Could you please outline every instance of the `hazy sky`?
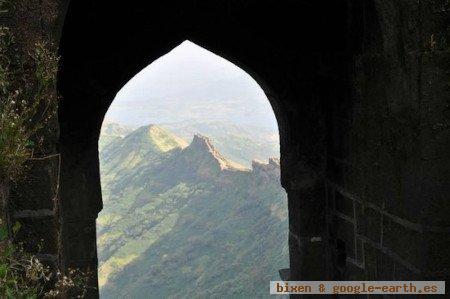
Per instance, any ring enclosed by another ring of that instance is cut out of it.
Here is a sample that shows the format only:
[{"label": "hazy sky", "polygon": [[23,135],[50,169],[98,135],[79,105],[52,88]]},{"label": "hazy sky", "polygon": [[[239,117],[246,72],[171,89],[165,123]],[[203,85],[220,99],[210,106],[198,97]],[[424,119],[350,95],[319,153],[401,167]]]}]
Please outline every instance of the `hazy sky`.
[{"label": "hazy sky", "polygon": [[276,129],[277,125],[272,109],[263,91],[255,81],[247,73],[228,61],[186,40],[170,52],[155,61],[145,68],[134,77],[119,91],[106,116],[106,120],[133,126],[192,120],[198,121],[209,120],[218,120],[227,121],[237,124],[249,124],[268,127]]}]

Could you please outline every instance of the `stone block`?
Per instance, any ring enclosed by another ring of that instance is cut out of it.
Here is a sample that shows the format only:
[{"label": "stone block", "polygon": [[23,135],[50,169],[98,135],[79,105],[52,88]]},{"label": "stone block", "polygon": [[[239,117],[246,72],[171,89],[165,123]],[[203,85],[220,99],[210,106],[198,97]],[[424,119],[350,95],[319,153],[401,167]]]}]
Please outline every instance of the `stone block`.
[{"label": "stone block", "polygon": [[27,174],[24,179],[19,181],[12,189],[13,207],[16,210],[24,210],[53,209],[55,196],[57,191],[58,177],[58,157],[57,156],[47,159],[27,162],[25,166]]},{"label": "stone block", "polygon": [[422,251],[425,245],[422,239],[422,234],[416,231],[406,227],[398,223],[387,217],[384,218],[383,233],[383,240],[382,245],[390,250],[399,256],[405,261],[410,264],[411,264],[417,268],[421,268],[423,253]]},{"label": "stone block", "polygon": [[31,253],[54,254],[58,254],[58,227],[53,216],[46,216],[48,217],[23,218],[17,221],[21,224],[21,227],[17,234],[16,241],[23,244],[24,250]]}]

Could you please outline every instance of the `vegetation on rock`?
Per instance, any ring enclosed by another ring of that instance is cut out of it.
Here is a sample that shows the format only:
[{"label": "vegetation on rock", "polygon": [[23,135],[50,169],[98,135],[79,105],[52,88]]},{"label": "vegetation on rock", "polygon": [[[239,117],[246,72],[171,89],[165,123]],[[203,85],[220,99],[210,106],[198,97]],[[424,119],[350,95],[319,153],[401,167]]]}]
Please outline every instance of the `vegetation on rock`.
[{"label": "vegetation on rock", "polygon": [[43,141],[43,137],[38,134],[55,115],[57,104],[55,89],[58,59],[54,52],[50,50],[48,45],[43,41],[36,44],[33,52],[21,55],[20,51],[17,47],[11,30],[6,27],[0,27],[0,152],[0,179],[14,181],[23,173],[23,164],[33,156],[33,152]]},{"label": "vegetation on rock", "polygon": [[21,227],[18,222],[13,226],[12,234],[9,234],[6,225],[0,221],[0,298],[51,298],[58,297],[69,291],[77,298],[84,298],[87,291],[87,275],[75,269],[70,269],[66,275],[59,272],[53,273],[51,269],[42,263],[36,255],[28,253],[23,249],[21,245],[14,241],[14,237]]},{"label": "vegetation on rock", "polygon": [[[30,179],[31,174],[27,171],[27,162],[34,159],[45,159],[50,142],[47,137],[54,134],[58,100],[56,93],[56,76],[58,65],[58,60],[55,47],[44,37],[27,30],[28,24],[22,18],[20,24],[11,20],[12,27],[0,25],[0,204],[0,298],[27,298],[58,297],[69,291],[76,297],[81,298],[86,294],[87,275],[75,269],[70,269],[64,274],[44,264],[36,253],[28,253],[16,238],[21,226],[18,221],[12,226],[9,207],[11,199],[8,191],[10,186],[21,180]],[[0,0],[0,17],[13,19],[28,6],[23,0],[15,2]]]}]

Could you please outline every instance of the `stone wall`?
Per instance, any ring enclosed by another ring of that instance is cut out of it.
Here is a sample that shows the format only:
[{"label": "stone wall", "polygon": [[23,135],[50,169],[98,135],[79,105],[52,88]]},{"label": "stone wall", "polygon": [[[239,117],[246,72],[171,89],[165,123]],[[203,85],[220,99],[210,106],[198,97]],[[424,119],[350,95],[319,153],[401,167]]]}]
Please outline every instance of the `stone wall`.
[{"label": "stone wall", "polygon": [[[59,114],[60,135],[58,142],[57,156],[33,163],[39,182],[28,181],[15,193],[24,200],[18,201],[13,215],[25,223],[24,240],[46,238],[46,255],[63,269],[72,266],[95,272],[97,265],[95,231],[95,219],[102,206],[98,165],[97,141],[103,117],[118,90],[138,71],[186,39],[190,40],[232,61],[253,76],[268,95],[279,123],[281,144],[281,177],[289,199],[291,279],[321,280],[328,279],[382,280],[399,279],[448,279],[449,242],[449,132],[449,5],[447,0],[293,1],[175,1],[169,6],[163,2],[136,5],[99,1],[72,1],[68,11],[60,46],[62,60],[59,78],[59,90],[62,96]],[[59,21],[63,19],[66,1],[59,1]],[[95,274],[90,285],[97,285]],[[95,290],[89,296],[98,296]]]},{"label": "stone wall", "polygon": [[[22,243],[24,250],[34,254],[45,264],[55,270],[59,268],[58,262],[59,256],[59,224],[58,213],[60,166],[60,156],[57,149],[59,126],[57,116],[53,115],[46,126],[38,131],[36,135],[32,137],[32,141],[38,145],[33,150],[33,157],[23,165],[21,174],[16,181],[0,182],[0,198],[2,206],[2,219],[7,219],[10,228],[16,222],[21,223],[21,228],[15,237],[15,241]],[[35,1],[23,0],[17,0],[6,6],[9,10],[1,15],[2,24],[9,27],[17,46],[17,54],[22,61],[29,61],[27,56],[34,52],[37,42],[45,43],[46,47],[56,55],[59,41],[59,29],[63,23],[61,17],[63,10],[58,1],[54,0]],[[54,94],[58,93],[55,88]]]},{"label": "stone wall", "polygon": [[[449,259],[450,207],[445,203],[449,193],[450,137],[449,124],[449,88],[448,83],[449,75],[450,49],[447,41],[449,32],[449,1],[375,1],[374,10],[366,12],[366,16],[372,15],[364,24],[364,42],[360,55],[354,55],[352,105],[350,113],[336,106],[330,129],[334,137],[328,151],[327,198],[328,221],[331,235],[337,238],[338,255],[346,258],[346,268],[341,268],[345,279],[399,280],[404,279],[445,279],[449,277]],[[379,33],[370,29],[380,27]]]}]

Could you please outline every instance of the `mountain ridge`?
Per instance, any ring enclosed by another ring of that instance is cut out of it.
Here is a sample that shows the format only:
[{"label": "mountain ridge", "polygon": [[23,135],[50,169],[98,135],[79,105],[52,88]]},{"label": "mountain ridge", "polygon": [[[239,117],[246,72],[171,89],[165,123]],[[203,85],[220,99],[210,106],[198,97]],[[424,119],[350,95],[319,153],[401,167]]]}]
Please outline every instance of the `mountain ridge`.
[{"label": "mountain ridge", "polygon": [[248,168],[252,167],[250,162],[254,159],[266,160],[269,157],[279,157],[279,143],[278,132],[272,128],[265,127],[231,123],[223,120],[221,121],[204,120],[200,121],[182,121],[175,123],[163,123],[159,125],[186,140],[191,139],[194,134],[199,133],[210,138],[217,149],[226,157]]},{"label": "mountain ridge", "polygon": [[[195,133],[190,144],[184,147],[166,130],[162,130],[156,125],[140,127],[128,136],[114,141],[100,152],[102,191],[104,198],[104,208],[98,217],[99,280],[102,296],[113,297],[144,298],[149,290],[158,298],[174,297],[187,298],[197,295],[187,282],[194,282],[203,288],[213,289],[219,294],[226,296],[235,292],[221,286],[225,281],[235,284],[240,293],[250,295],[249,290],[241,289],[241,281],[248,285],[257,284],[259,298],[268,294],[267,281],[276,278],[278,269],[287,267],[287,217],[286,196],[279,182],[279,160],[273,157],[267,162],[253,161],[251,169],[235,166],[232,161],[222,156],[209,138]],[[177,290],[171,289],[167,284],[167,280],[180,286]],[[161,147],[153,148],[155,137]],[[130,161],[139,161],[135,166],[129,167]],[[254,273],[243,277],[241,273]]]},{"label": "mountain ridge", "polygon": [[219,165],[221,171],[227,170],[230,171],[248,171],[248,169],[238,163],[226,158],[215,148],[210,139],[206,136],[196,133],[193,138],[191,143],[186,149],[200,150],[199,151],[209,155],[216,160]]},{"label": "mountain ridge", "polygon": [[[117,137],[113,142],[115,142],[114,147],[123,149],[123,144],[133,144],[134,147],[128,147],[126,152],[128,155],[135,150],[145,152],[145,154],[157,152],[166,153],[178,148],[181,152],[188,151],[193,151],[206,155],[203,158],[210,156],[211,158],[215,159],[218,164],[221,171],[243,171],[247,172],[262,171],[271,171],[280,166],[279,158],[275,157],[268,157],[268,163],[259,159],[253,159],[251,162],[251,167],[247,167],[224,156],[214,145],[210,137],[200,133],[194,133],[190,143],[179,137],[163,127],[156,124],[150,124],[136,128],[138,129],[128,131],[128,134],[123,134],[124,130],[119,123],[109,122],[104,131],[107,135]],[[116,157],[116,159],[126,160],[126,157]],[[113,134],[118,131],[117,135]],[[107,146],[105,151],[108,152]]]}]

